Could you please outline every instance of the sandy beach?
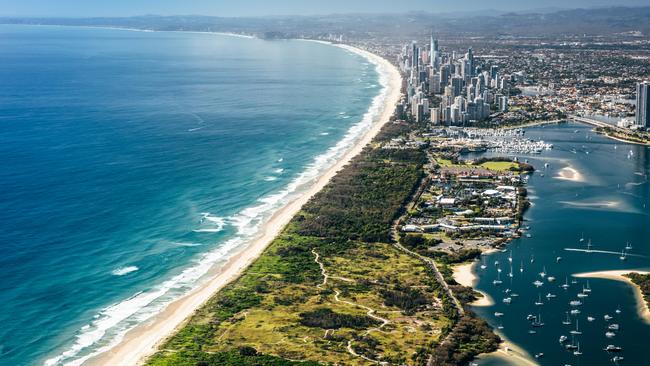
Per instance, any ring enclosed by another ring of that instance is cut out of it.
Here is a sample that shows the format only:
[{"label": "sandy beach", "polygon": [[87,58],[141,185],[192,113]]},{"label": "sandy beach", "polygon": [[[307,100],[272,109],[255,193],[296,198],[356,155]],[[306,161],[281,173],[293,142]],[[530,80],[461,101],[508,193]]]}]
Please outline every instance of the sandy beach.
[{"label": "sandy beach", "polygon": [[372,126],[358,141],[355,146],[348,150],[338,162],[310,184],[304,193],[276,212],[262,228],[258,237],[238,253],[230,258],[225,265],[214,270],[214,275],[208,282],[173,302],[160,313],[147,322],[129,331],[118,345],[85,363],[91,365],[136,365],[144,363],[147,357],[154,353],[158,345],[182,326],[191,315],[219,290],[239,276],[265,249],[268,245],[310,198],[324,187],[336,173],[340,170],[369,143],[393,114],[395,106],[401,97],[402,80],[399,71],[385,59],[366,51],[345,45],[335,45],[360,55],[375,63],[388,77],[382,110],[375,119]]},{"label": "sandy beach", "polygon": [[505,341],[500,346],[498,350],[488,354],[480,355],[477,360],[499,360],[500,364],[520,366],[535,366],[540,364],[535,359],[524,350],[504,338],[503,335],[497,332],[498,334]]},{"label": "sandy beach", "polygon": [[[478,262],[476,261],[471,262],[459,265],[453,267],[453,277],[455,281],[464,286],[471,287],[475,289],[474,290],[482,295],[482,297],[469,304],[470,306],[481,307],[490,306],[494,304],[493,299],[489,295],[474,288],[477,282],[478,278],[474,272],[474,267]],[[490,250],[488,251],[484,251],[482,255],[486,255],[495,250]]]},{"label": "sandy beach", "polygon": [[629,284],[634,290],[638,313],[639,317],[643,319],[646,323],[650,324],[650,310],[643,297],[640,287],[633,282],[627,277],[624,276],[631,273],[650,274],[650,272],[642,270],[613,270],[609,271],[591,272],[575,274],[572,276],[580,278],[596,278],[613,280],[623,282]]}]

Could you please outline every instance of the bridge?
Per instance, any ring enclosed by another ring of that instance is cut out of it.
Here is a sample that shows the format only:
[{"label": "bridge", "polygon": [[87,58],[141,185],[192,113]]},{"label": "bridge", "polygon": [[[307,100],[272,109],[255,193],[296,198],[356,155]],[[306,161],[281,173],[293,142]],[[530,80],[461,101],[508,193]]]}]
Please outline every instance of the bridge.
[{"label": "bridge", "polygon": [[568,118],[570,120],[591,125],[598,127],[607,127],[615,129],[619,129],[623,130],[623,129],[615,125],[607,123],[590,118],[580,116],[576,115],[569,115]]}]

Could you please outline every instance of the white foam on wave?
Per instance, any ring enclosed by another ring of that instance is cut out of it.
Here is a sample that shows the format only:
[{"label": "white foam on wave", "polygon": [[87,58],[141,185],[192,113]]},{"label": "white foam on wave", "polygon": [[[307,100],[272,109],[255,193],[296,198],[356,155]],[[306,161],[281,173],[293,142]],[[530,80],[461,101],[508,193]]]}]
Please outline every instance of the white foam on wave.
[{"label": "white foam on wave", "polygon": [[203,233],[214,233],[219,232],[223,230],[226,224],[225,218],[220,217],[211,215],[211,213],[207,212],[202,214],[201,223],[204,227],[193,230],[194,232]]},{"label": "white foam on wave", "polygon": [[282,168],[278,168],[274,170],[274,173],[278,174],[282,174],[284,171],[284,169]]},{"label": "white foam on wave", "polygon": [[387,88],[390,71],[383,65],[373,60],[367,59],[376,66],[382,88],[361,120],[349,128],[344,138],[324,153],[314,158],[311,164],[281,191],[261,198],[256,205],[246,208],[239,213],[225,219],[213,216],[208,213],[203,213],[203,219],[218,225],[220,223],[232,225],[236,228],[236,236],[226,241],[219,247],[201,255],[187,268],[180,273],[148,290],[137,293],[125,300],[111,305],[101,310],[91,322],[78,331],[74,344],[60,354],[45,361],[45,366],[50,366],[63,364],[73,366],[80,365],[89,359],[110,349],[121,342],[127,332],[162,311],[168,304],[198,285],[199,280],[203,278],[216,263],[224,262],[235,250],[241,250],[243,245],[257,236],[263,223],[271,217],[274,212],[291,201],[300,190],[307,187],[329,168],[369,130],[381,112],[387,95]]},{"label": "white foam on wave", "polygon": [[125,275],[139,270],[140,269],[136,266],[124,266],[126,267],[121,267],[114,270],[111,273],[116,276],[123,276]]},{"label": "white foam on wave", "polygon": [[322,136],[326,136],[330,134],[327,132],[323,132],[319,134]]},{"label": "white foam on wave", "polygon": [[277,177],[272,176],[268,176],[263,179],[266,181],[274,181],[278,179]]}]

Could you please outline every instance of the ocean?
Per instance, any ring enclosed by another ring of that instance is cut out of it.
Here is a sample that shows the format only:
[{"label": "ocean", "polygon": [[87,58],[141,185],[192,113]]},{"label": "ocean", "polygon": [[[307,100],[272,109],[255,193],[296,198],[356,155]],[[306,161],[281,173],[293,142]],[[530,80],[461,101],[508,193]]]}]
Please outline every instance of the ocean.
[{"label": "ocean", "polygon": [[255,237],[263,223],[337,160],[371,124],[382,98],[385,78],[370,61],[349,51],[329,45],[302,41],[271,41],[215,34],[180,32],[148,32],[93,28],[0,25],[0,252],[0,365],[75,365],[120,340],[125,332],[159,312],[164,306],[204,281],[207,272]]},{"label": "ocean", "polygon": [[[519,156],[520,160],[527,159],[538,169],[529,181],[528,191],[532,206],[525,216],[524,226],[529,226],[530,239],[525,236],[510,243],[507,252],[497,252],[485,257],[485,270],[476,265],[475,270],[479,278],[477,288],[486,293],[495,301],[494,306],[475,308],[479,315],[485,318],[509,340],[521,347],[531,355],[544,353],[535,361],[542,365],[612,365],[614,356],[625,357],[619,364],[642,365],[648,364],[646,341],[650,331],[650,325],[639,317],[633,289],[629,284],[612,280],[575,278],[571,275],[586,272],[616,270],[650,270],[650,200],[650,148],[611,140],[592,132],[589,126],[574,123],[528,128],[525,136],[554,144],[554,149],[535,156]],[[582,177],[579,181],[559,179],[561,171],[567,168],[573,169]],[[489,357],[477,363],[484,366],[504,364],[504,359]],[[528,314],[542,317],[543,327],[533,328],[527,318]],[[567,351],[564,345],[572,343],[572,336],[582,355],[574,355],[574,350]],[[610,324],[619,324],[619,330],[610,338],[605,335]],[[603,351],[608,344],[623,347],[620,354]],[[618,257],[628,243],[632,248],[624,261]],[[503,285],[493,285],[500,267]],[[584,288],[592,288],[587,297],[578,298]],[[585,250],[591,240],[592,254],[571,249]],[[512,258],[513,277],[509,278],[510,254]],[[512,304],[503,303],[504,297],[512,297]],[[568,337],[563,346],[559,340],[562,335]],[[581,305],[571,306],[569,302],[579,300]],[[538,280],[543,283],[539,288],[532,283]],[[565,324],[568,311],[571,324]],[[559,286],[566,283],[570,286],[565,290]],[[572,335],[576,328],[583,334]],[[571,314],[571,310],[579,310],[580,314]],[[496,311],[504,315],[499,317],[495,316]],[[555,281],[549,281],[547,277],[555,277]],[[613,318],[605,321],[605,314]],[[557,297],[547,298],[548,293]]]}]

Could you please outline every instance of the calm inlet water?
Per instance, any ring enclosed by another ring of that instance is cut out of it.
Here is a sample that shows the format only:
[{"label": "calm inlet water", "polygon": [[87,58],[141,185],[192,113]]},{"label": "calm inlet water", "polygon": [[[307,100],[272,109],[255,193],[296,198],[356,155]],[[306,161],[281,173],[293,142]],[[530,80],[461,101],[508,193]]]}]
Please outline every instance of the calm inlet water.
[{"label": "calm inlet water", "polygon": [[[532,236],[513,241],[507,249],[512,250],[513,278],[509,277],[509,253],[497,253],[487,256],[485,270],[475,267],[479,277],[478,289],[487,293],[494,299],[496,305],[475,310],[495,327],[502,326],[505,337],[522,347],[532,355],[544,353],[537,361],[543,365],[611,365],[615,353],[609,354],[602,349],[610,344],[623,347],[621,364],[640,365],[648,364],[647,338],[650,333],[650,325],[639,318],[632,288],[625,283],[599,279],[588,280],[591,293],[581,299],[577,296],[588,284],[583,278],[572,284],[572,274],[583,272],[625,269],[650,269],[650,185],[647,180],[650,169],[650,149],[609,140],[592,133],[588,127],[576,123],[527,129],[526,136],[554,143],[554,149],[539,156],[520,157],[529,159],[538,170],[529,182],[529,194],[533,206],[525,216]],[[575,343],[580,345],[581,356],[576,356],[559,343],[562,334],[568,337],[566,344],[571,343],[571,331],[577,328],[581,335],[575,335]],[[557,179],[560,169],[571,167],[584,176],[581,182]],[[615,253],[589,253],[568,251],[564,248],[586,249],[590,239],[594,250],[610,251]],[[533,328],[527,314],[541,315],[543,327]],[[624,262],[618,257],[628,241],[633,248]],[[506,288],[517,294],[509,305],[502,302]],[[607,327],[614,323],[621,327],[612,338],[606,337]],[[565,325],[566,313],[578,308],[580,314],[570,315],[571,325]],[[502,365],[502,360],[486,359],[480,365]],[[496,287],[493,282],[497,276],[497,268],[501,268],[502,285]],[[570,306],[572,300],[579,300],[583,305]],[[568,279],[568,290],[559,287]],[[533,284],[537,279],[543,283],[539,288]],[[504,313],[503,317],[495,317],[494,312]],[[604,320],[605,314],[614,318],[609,321]],[[549,282],[548,276],[556,277],[555,282]],[[549,292],[558,297],[547,299]],[[545,270],[545,279],[539,274]],[[542,305],[536,305],[540,297]]]},{"label": "calm inlet water", "polygon": [[118,339],[125,330],[153,315],[171,300],[196,285],[209,268],[256,233],[260,224],[336,159],[367,126],[381,90],[380,75],[368,60],[336,47],[302,41],[268,41],[207,34],[138,32],[118,30],[53,27],[0,26],[0,253],[0,365],[76,363]]}]

